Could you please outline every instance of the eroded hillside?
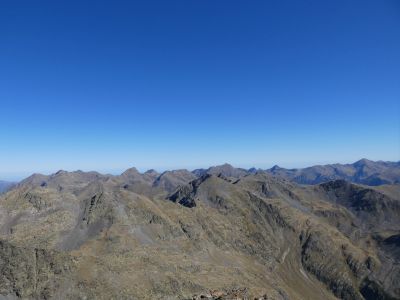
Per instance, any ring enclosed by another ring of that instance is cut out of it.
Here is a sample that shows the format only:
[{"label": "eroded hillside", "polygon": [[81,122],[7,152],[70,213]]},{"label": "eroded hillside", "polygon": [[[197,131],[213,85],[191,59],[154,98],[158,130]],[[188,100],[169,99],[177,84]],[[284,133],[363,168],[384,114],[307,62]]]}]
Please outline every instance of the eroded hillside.
[{"label": "eroded hillside", "polygon": [[58,172],[50,176],[32,175],[0,198],[0,294],[6,298],[69,299],[190,299],[195,295],[222,295],[234,291],[249,299],[260,297],[267,299],[400,299],[399,235],[400,229],[400,202],[397,185],[373,187],[358,185],[341,180],[311,186],[300,185],[262,171],[246,171],[225,165],[208,169],[191,172],[185,170],[171,171],[160,174],[153,170],[142,174],[133,168],[118,176],[104,175],[94,172]]}]

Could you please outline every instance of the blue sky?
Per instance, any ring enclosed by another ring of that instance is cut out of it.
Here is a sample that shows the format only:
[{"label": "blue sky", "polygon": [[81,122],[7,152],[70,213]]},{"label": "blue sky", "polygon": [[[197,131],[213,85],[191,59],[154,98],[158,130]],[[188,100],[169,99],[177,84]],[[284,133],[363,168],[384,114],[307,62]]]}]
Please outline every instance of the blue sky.
[{"label": "blue sky", "polygon": [[196,168],[228,162],[241,167],[268,167],[277,164],[288,167],[299,167],[318,163],[351,162],[363,157],[376,160],[400,160],[400,1],[344,1],[231,1],[161,1],[1,1],[0,13],[0,178],[19,178],[34,172],[50,173],[59,169],[73,170],[77,169],[117,172],[132,166],[142,169]]}]

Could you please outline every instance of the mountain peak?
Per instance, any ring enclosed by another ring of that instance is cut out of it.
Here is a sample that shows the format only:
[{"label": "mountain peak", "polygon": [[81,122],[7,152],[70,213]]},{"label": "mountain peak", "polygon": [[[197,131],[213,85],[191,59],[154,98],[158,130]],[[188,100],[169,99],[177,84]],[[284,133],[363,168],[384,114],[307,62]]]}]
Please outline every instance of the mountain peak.
[{"label": "mountain peak", "polygon": [[128,176],[131,175],[140,175],[139,171],[134,167],[132,167],[128,169],[121,174],[122,175]]},{"label": "mountain peak", "polygon": [[227,163],[225,163],[221,165],[221,167],[225,167],[234,168],[231,164]]},{"label": "mountain peak", "polygon": [[221,174],[227,177],[234,177],[238,178],[244,176],[248,174],[247,170],[240,168],[236,168],[231,165],[227,163],[221,165],[210,167],[207,171],[207,173],[215,175],[217,175]]},{"label": "mountain peak", "polygon": [[252,167],[247,170],[247,171],[252,174],[256,173],[257,172],[257,168],[253,167]]},{"label": "mountain peak", "polygon": [[269,170],[274,171],[276,171],[282,169],[280,166],[276,165],[275,165]]},{"label": "mountain peak", "polygon": [[64,170],[60,170],[58,171],[53,175],[59,175],[63,174],[68,173],[68,172]]},{"label": "mountain peak", "polygon": [[232,165],[228,163],[224,163],[224,164],[213,166],[209,168],[209,170],[214,169],[235,169]]},{"label": "mountain peak", "polygon": [[355,166],[362,166],[374,163],[374,162],[365,158],[363,158],[359,160],[352,164]]},{"label": "mountain peak", "polygon": [[35,173],[20,182],[19,184],[23,185],[24,184],[31,184],[35,185],[40,184],[44,181],[48,179],[48,176],[39,173]]}]

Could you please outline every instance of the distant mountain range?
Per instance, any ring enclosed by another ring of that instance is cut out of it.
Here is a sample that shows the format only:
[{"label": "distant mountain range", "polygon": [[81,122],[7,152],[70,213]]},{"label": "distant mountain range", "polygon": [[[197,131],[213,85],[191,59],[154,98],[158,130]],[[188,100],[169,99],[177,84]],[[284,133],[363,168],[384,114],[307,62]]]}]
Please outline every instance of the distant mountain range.
[{"label": "distant mountain range", "polygon": [[[373,186],[388,184],[400,184],[400,162],[373,161],[365,159],[363,159],[351,164],[337,164],[319,165],[303,168],[290,169],[282,168],[276,165],[269,169],[259,169],[253,168],[247,169],[234,167],[227,163],[217,166],[213,166],[207,169],[196,169],[192,171],[184,169],[167,171],[160,173],[152,169],[147,171],[142,174],[135,168],[129,169],[119,176],[129,176],[135,179],[129,184],[137,186],[144,183],[153,185],[151,187],[162,187],[169,191],[173,190],[178,186],[186,183],[205,174],[218,175],[222,175],[226,177],[239,178],[249,175],[259,173],[265,173],[276,176],[301,184],[312,185],[340,179],[355,183]],[[16,183],[4,181],[0,181],[0,193],[12,188]],[[47,176],[35,173],[34,180],[46,179]],[[97,174],[97,176],[105,176],[95,172],[90,172],[84,174]],[[84,173],[80,171],[74,173]]]},{"label": "distant mountain range", "polygon": [[280,300],[321,299],[400,299],[400,200],[399,163],[362,161],[347,165],[331,165],[289,170],[277,167],[266,170],[235,168],[227,164],[192,171],[176,170],[161,173],[151,170],[142,173],[133,167],[118,176],[82,171],[69,172],[61,171],[48,175],[34,174],[14,186],[0,196],[0,299],[276,299]]},{"label": "distant mountain range", "polygon": [[277,166],[265,170],[253,168],[247,170],[242,168],[235,168],[228,164],[212,167],[208,169],[198,169],[193,171],[198,177],[206,173],[216,175],[221,174],[227,177],[242,177],[251,174],[264,172],[276,176],[301,184],[317,184],[329,181],[342,179],[350,182],[373,186],[385,184],[395,184],[400,183],[400,162],[394,162],[374,161],[362,159],[352,164],[338,164],[318,165],[306,168],[292,169],[288,169]]},{"label": "distant mountain range", "polygon": [[16,184],[12,182],[2,181],[0,179],[0,194],[5,192],[9,190],[9,189],[15,185]]},{"label": "distant mountain range", "polygon": [[287,169],[276,166],[270,169],[266,170],[267,173],[285,178],[292,181],[302,184],[316,184],[333,180],[341,179],[356,183],[374,186],[385,184],[393,184],[400,183],[400,162],[395,162],[373,161],[365,159],[362,159],[352,164],[340,164],[320,165],[299,169]]}]

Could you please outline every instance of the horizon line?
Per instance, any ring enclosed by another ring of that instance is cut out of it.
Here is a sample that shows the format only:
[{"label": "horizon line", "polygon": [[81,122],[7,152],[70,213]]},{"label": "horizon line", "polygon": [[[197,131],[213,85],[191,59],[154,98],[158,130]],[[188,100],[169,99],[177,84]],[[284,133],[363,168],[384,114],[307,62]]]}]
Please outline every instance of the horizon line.
[{"label": "horizon line", "polygon": [[270,167],[264,168],[254,165],[250,167],[236,166],[234,164],[227,162],[217,164],[213,164],[207,167],[197,167],[187,168],[183,167],[171,168],[140,168],[133,166],[124,169],[120,168],[100,169],[96,170],[92,169],[83,170],[85,169],[59,169],[55,171],[53,170],[33,172],[22,171],[18,172],[0,172],[0,181],[9,182],[19,182],[33,175],[39,175],[50,176],[60,172],[67,172],[71,173],[76,172],[85,172],[83,173],[95,172],[104,175],[118,176],[130,169],[135,168],[140,174],[144,174],[145,172],[153,170],[160,174],[168,171],[185,170],[192,172],[196,170],[206,170],[213,167],[228,165],[238,169],[250,170],[254,168],[258,170],[268,170],[277,167],[288,170],[303,169],[319,166],[336,165],[351,165],[361,161],[368,161],[378,163],[378,162],[389,163],[399,163],[400,160],[375,160],[364,158],[362,158],[352,162],[341,162],[313,164],[306,165],[302,167],[293,167],[281,166],[277,164],[270,165]]}]

